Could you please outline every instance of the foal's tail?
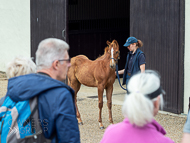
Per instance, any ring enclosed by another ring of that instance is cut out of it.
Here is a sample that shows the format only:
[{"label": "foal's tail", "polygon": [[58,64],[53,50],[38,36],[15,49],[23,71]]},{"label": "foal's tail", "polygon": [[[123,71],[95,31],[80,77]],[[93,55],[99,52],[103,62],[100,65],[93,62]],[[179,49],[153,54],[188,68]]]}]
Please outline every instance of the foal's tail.
[{"label": "foal's tail", "polygon": [[[66,78],[67,84],[69,87],[71,85],[70,81],[74,75],[76,73],[74,72],[75,70],[74,71],[75,67],[74,64],[75,66],[75,60],[74,59],[76,58],[71,58],[71,65],[68,69]],[[73,68],[73,66],[74,66],[74,67]],[[70,79],[70,80],[69,80],[69,79]]]},{"label": "foal's tail", "polygon": [[70,82],[68,76],[66,76],[66,83],[69,87],[70,86]]}]

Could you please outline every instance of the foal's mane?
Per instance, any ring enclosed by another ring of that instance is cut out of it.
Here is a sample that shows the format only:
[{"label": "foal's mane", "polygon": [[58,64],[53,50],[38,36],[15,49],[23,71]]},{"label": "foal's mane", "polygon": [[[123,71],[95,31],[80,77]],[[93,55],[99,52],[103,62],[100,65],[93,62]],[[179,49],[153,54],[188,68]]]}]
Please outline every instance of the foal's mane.
[{"label": "foal's mane", "polygon": [[[111,43],[112,42],[106,41],[108,42],[106,42],[108,46],[106,48],[105,46],[104,53],[104,54],[99,56],[96,60],[102,59],[107,52],[108,54],[109,46]],[[112,43],[116,44],[116,46],[118,46],[119,48],[118,42],[115,40],[113,40]]]},{"label": "foal's mane", "polygon": [[108,52],[109,48],[109,46],[107,46],[106,48],[105,46],[104,53],[104,54],[99,56],[96,60],[100,59],[102,57]]},{"label": "foal's mane", "polygon": [[104,53],[105,55],[108,51],[109,49],[108,45],[106,48],[105,46]]}]

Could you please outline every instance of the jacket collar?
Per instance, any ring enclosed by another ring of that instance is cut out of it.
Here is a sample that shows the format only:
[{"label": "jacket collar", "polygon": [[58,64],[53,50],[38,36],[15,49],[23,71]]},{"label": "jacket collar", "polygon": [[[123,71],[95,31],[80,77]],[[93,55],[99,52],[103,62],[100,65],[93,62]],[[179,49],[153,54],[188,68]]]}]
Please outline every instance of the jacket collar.
[{"label": "jacket collar", "polygon": [[135,55],[139,49],[138,47],[134,53],[133,52],[133,51],[128,52],[132,55]]},{"label": "jacket collar", "polygon": [[[143,128],[141,129],[151,128],[158,131],[159,132],[164,135],[166,134],[166,132],[162,126],[155,120],[153,118],[152,122],[148,123],[144,126],[142,127],[138,127],[134,125],[131,126],[134,126],[136,128]],[[131,125],[128,119],[126,117],[123,122],[127,124],[130,124]]]}]

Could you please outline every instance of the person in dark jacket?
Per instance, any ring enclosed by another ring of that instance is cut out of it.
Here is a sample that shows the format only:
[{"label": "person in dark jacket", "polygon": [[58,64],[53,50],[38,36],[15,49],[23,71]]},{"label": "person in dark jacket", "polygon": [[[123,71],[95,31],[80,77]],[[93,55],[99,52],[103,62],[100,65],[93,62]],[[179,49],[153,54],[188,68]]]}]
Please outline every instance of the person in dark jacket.
[{"label": "person in dark jacket", "polygon": [[138,48],[143,46],[143,44],[141,40],[138,40],[134,37],[129,37],[126,41],[126,42],[123,46],[128,48],[129,52],[127,55],[125,67],[123,70],[119,70],[118,73],[119,74],[123,74],[123,84],[121,85],[125,85],[125,83],[127,88],[127,84],[131,76],[138,72],[139,71],[143,72],[144,70],[145,72],[145,63],[146,65],[145,58],[145,54]]},{"label": "person in dark jacket", "polygon": [[30,74],[16,77],[9,79],[8,84],[8,90],[7,94],[15,102],[27,100],[32,98],[36,96],[38,97],[38,104],[39,116],[44,136],[48,139],[52,140],[52,143],[80,143],[80,136],[78,124],[76,116],[76,110],[74,102],[74,90],[62,82],[66,77],[67,72],[70,65],[70,59],[68,54],[69,46],[66,42],[55,38],[49,38],[40,42],[36,54],[36,58],[37,74]]}]

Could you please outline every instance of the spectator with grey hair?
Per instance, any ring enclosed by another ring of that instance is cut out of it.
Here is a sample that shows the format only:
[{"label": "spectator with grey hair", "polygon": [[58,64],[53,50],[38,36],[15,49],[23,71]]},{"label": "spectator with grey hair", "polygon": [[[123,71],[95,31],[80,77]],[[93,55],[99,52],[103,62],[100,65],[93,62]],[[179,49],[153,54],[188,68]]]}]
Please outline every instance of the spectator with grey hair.
[{"label": "spectator with grey hair", "polygon": [[166,133],[162,126],[154,120],[154,115],[155,117],[158,112],[159,108],[159,106],[163,107],[163,95],[162,95],[164,92],[160,85],[160,80],[159,76],[156,72],[152,71],[148,70],[150,71],[144,71],[146,72],[136,74],[131,77],[127,86],[128,92],[126,96],[125,100],[123,104],[122,111],[125,118],[123,122],[113,125],[111,125],[107,128],[101,141],[101,143],[157,143],[173,143],[173,141],[169,138],[164,136]]},{"label": "spectator with grey hair", "polygon": [[8,93],[11,99],[15,102],[21,101],[28,100],[34,97],[38,97],[38,106],[39,116],[41,123],[41,125],[45,138],[51,140],[52,143],[58,142],[80,143],[80,137],[77,119],[76,116],[76,110],[74,102],[74,91],[67,85],[61,82],[66,79],[67,72],[70,65],[70,58],[68,53],[69,47],[67,43],[62,40],[54,38],[49,38],[40,42],[36,54],[36,58],[37,74],[30,74],[18,77],[13,79],[9,82]]},{"label": "spectator with grey hair", "polygon": [[[32,58],[29,58],[21,56],[16,56],[18,57],[15,57],[12,61],[7,64],[6,71],[6,75],[8,79],[11,78],[18,76],[28,74],[37,72],[36,71],[36,67],[35,63],[30,59]],[[7,96],[5,96],[1,98],[0,101],[0,105],[1,107],[3,103],[6,97]]]}]

